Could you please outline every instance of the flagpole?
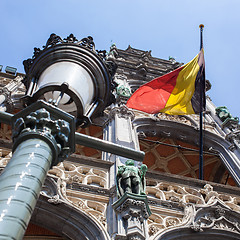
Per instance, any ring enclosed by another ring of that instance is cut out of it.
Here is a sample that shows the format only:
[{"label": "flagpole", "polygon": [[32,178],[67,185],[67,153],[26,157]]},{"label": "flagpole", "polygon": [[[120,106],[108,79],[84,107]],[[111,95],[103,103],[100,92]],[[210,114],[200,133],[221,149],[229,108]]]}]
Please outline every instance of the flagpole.
[{"label": "flagpole", "polygon": [[[203,180],[203,88],[201,83],[200,86],[200,110],[199,119],[200,117],[199,123],[200,127],[199,142],[199,175],[199,179],[202,180]],[[202,24],[199,25],[200,31],[200,52],[203,47],[203,31],[204,25]],[[202,81],[205,79],[201,79]]]}]

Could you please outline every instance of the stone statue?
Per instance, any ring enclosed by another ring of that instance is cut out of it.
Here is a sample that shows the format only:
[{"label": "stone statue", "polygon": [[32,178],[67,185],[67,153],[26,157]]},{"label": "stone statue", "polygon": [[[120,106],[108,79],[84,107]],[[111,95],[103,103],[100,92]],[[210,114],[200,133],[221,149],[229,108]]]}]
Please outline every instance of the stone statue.
[{"label": "stone statue", "polygon": [[124,84],[119,84],[116,89],[116,91],[117,95],[126,97],[130,97],[131,96],[131,92],[129,88],[128,87],[123,85]]},{"label": "stone statue", "polygon": [[223,123],[224,122],[229,119],[230,120],[232,120],[238,122],[239,120],[239,118],[237,117],[232,117],[232,116],[227,108],[228,107],[223,106],[221,107],[217,107],[215,110],[217,115],[220,119]]},{"label": "stone statue", "polygon": [[116,45],[117,44],[113,43],[110,48],[110,50],[107,55],[107,60],[111,59],[115,59],[117,55],[116,46]]},{"label": "stone statue", "polygon": [[130,159],[126,161],[125,165],[122,165],[118,167],[117,178],[117,185],[118,195],[119,197],[123,196],[125,192],[132,193],[140,195],[145,195],[145,186],[146,188],[145,179],[145,175],[147,171],[147,166],[144,164],[142,164],[140,170],[139,168],[134,166],[134,161]]}]

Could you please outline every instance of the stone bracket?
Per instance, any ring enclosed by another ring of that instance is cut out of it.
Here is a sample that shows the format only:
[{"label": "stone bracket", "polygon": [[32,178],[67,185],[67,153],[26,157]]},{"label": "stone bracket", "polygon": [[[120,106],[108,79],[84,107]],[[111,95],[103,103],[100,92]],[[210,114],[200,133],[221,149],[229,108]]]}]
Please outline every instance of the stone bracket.
[{"label": "stone bracket", "polygon": [[148,203],[147,196],[145,195],[140,195],[129,193],[125,193],[122,197],[115,202],[112,206],[116,213],[120,221],[118,221],[121,226],[119,226],[118,236],[117,234],[114,239],[130,239],[143,240],[148,238],[147,227],[147,220],[151,213]]}]

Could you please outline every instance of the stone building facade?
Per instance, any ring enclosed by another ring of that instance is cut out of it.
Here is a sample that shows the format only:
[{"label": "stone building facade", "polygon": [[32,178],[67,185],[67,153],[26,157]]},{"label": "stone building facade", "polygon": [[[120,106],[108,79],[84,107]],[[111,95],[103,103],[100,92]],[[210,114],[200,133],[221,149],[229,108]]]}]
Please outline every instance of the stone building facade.
[{"label": "stone building facade", "polygon": [[[198,150],[199,140],[199,120],[197,115],[179,116],[172,116],[161,113],[153,115],[130,109],[125,106],[127,100],[139,86],[157,77],[167,73],[182,65],[171,58],[167,60],[152,57],[151,52],[135,49],[130,46],[125,50],[119,49],[113,44],[107,57],[116,61],[118,68],[113,80],[116,86],[113,92],[116,98],[116,102],[105,109],[101,116],[94,119],[92,125],[77,131],[94,137],[146,152],[144,163],[149,167],[146,176],[146,189],[147,199],[137,199],[118,203],[116,184],[116,178],[118,166],[125,164],[128,159],[113,154],[102,152],[92,148],[76,145],[76,151],[67,160],[52,168],[49,172],[36,207],[25,235],[24,239],[83,239],[89,240],[132,239],[166,240],[185,239],[240,239],[240,205],[239,174],[237,168],[240,159],[239,138],[239,126],[238,119],[231,116],[225,108],[216,108],[211,99],[207,96],[207,108],[204,114],[204,180],[198,180],[199,164]],[[22,82],[24,75],[0,72],[0,88],[1,111],[16,113],[22,109],[21,100],[25,92]],[[1,170],[5,167],[11,157],[12,142],[11,137],[11,127],[5,124],[1,124],[0,133],[1,155],[0,164]],[[143,163],[135,161],[135,166],[139,167]],[[212,87],[208,81],[207,88]]]}]

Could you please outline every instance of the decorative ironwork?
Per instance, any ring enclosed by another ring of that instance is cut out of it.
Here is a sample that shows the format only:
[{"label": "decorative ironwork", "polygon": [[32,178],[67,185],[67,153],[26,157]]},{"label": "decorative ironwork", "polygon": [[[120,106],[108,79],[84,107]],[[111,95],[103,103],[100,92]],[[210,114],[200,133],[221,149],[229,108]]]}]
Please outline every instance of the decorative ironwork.
[{"label": "decorative ironwork", "polygon": [[72,133],[76,131],[75,130],[74,117],[66,113],[64,113],[60,110],[42,101],[38,101],[17,114],[15,114],[12,120],[12,137],[14,141],[13,150],[23,141],[28,139],[37,138],[41,139],[47,142],[50,146],[53,151],[53,158],[52,165],[56,165],[60,161],[62,161],[68,157],[71,153],[75,151],[75,146],[74,137]]},{"label": "decorative ironwork", "polygon": [[35,48],[37,47],[34,48],[33,59],[37,58],[37,56],[39,56],[42,51],[41,52],[40,48]]},{"label": "decorative ironwork", "polygon": [[25,132],[39,132],[42,136],[46,136],[50,138],[54,137],[54,138],[58,144],[59,151],[61,152],[60,155],[63,158],[67,158],[69,154],[69,147],[67,146],[68,140],[68,136],[70,132],[69,124],[65,121],[60,119],[56,120],[52,120],[50,116],[50,113],[43,108],[36,111],[37,112],[33,112],[27,116],[26,116],[25,120],[22,118],[18,118],[15,123],[13,131],[13,139],[17,138],[19,135]]},{"label": "decorative ironwork", "polygon": [[106,58],[107,54],[105,53],[107,53],[106,50],[96,50],[96,51],[98,55],[102,60],[106,60]]},{"label": "decorative ironwork", "polygon": [[48,48],[50,45],[50,47],[55,45],[60,42],[63,43],[63,42],[62,38],[54,33],[52,33],[47,41],[45,46],[43,46],[43,49]]},{"label": "decorative ironwork", "polygon": [[93,38],[91,36],[87,36],[89,37],[84,38],[77,43],[77,44],[90,49],[94,51],[95,51],[95,45],[93,41]]},{"label": "decorative ironwork", "polygon": [[[27,75],[34,61],[38,56],[42,54],[42,52],[46,49],[54,46],[58,44],[75,44],[86,48],[91,50],[92,51],[96,54],[97,54],[100,59],[105,62],[106,66],[111,77],[112,79],[115,73],[116,73],[117,65],[113,60],[114,59],[108,59],[107,61],[107,54],[106,50],[97,50],[95,49],[95,45],[92,37],[90,36],[84,38],[79,41],[78,40],[72,33],[67,37],[63,39],[59,36],[54,33],[52,33],[46,43],[46,45],[42,47],[44,49],[42,49],[35,47],[34,50],[32,58],[23,61],[24,69],[26,73],[26,77],[22,81],[24,85],[28,88]],[[112,90],[116,87],[113,83],[110,90]],[[113,102],[111,101],[110,105]]]},{"label": "decorative ironwork", "polygon": [[[33,63],[33,59],[29,58],[29,59],[23,61],[24,69],[26,74],[28,74],[29,71]],[[24,78],[23,82],[26,87],[25,83],[26,84],[24,80],[25,80]]]},{"label": "decorative ironwork", "polygon": [[78,40],[72,33],[66,38],[64,38],[65,42],[69,43],[73,43],[78,41]]}]

